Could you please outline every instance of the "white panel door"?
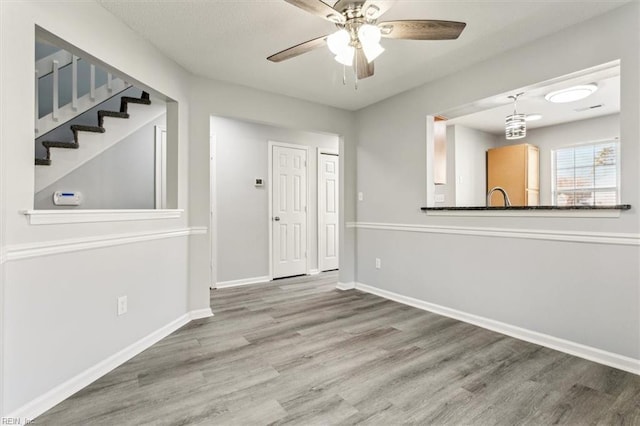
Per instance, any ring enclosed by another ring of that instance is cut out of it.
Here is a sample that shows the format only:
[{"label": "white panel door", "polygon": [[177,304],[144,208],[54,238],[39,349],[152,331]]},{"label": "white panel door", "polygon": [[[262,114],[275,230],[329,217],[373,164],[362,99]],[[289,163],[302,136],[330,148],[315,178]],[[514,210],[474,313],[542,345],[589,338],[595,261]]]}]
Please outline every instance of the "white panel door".
[{"label": "white panel door", "polygon": [[318,233],[319,243],[319,270],[324,271],[338,269],[339,265],[338,250],[338,246],[339,242],[338,237],[339,179],[339,157],[335,155],[323,154],[319,154],[319,163],[318,221],[319,223]]},{"label": "white panel door", "polygon": [[278,278],[306,274],[307,270],[307,167],[306,150],[279,146],[273,146],[272,161],[272,242],[273,278]]}]

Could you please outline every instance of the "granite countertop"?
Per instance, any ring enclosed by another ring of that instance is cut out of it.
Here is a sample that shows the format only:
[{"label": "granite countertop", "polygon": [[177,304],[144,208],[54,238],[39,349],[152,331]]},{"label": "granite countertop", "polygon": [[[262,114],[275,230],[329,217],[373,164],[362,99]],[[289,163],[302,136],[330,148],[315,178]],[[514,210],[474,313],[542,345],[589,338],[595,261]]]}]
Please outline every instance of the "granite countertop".
[{"label": "granite countertop", "polygon": [[485,211],[508,210],[627,210],[631,209],[631,205],[627,204],[619,204],[621,205],[601,206],[511,206],[507,207],[503,206],[494,206],[490,207],[484,206],[477,206],[457,207],[453,206],[447,207],[421,207],[421,210],[426,211],[480,211],[487,210]]}]

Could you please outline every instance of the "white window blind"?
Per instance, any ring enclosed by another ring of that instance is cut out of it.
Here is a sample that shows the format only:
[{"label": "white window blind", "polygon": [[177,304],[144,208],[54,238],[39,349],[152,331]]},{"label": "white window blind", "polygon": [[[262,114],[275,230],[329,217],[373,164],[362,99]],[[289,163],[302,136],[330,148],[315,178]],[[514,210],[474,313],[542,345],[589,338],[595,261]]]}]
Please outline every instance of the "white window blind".
[{"label": "white window blind", "polygon": [[619,141],[605,141],[562,148],[552,151],[553,182],[552,193],[554,206],[578,206],[613,205],[618,204],[619,196]]}]

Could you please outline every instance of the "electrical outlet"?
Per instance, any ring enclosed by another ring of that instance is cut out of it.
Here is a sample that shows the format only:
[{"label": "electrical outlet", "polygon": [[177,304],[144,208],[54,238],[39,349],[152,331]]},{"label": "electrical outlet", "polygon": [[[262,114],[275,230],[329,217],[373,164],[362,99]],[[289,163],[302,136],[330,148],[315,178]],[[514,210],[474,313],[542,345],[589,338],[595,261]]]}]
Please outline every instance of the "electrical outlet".
[{"label": "electrical outlet", "polygon": [[376,269],[381,269],[381,260],[380,258],[376,258],[375,261],[375,265]]},{"label": "electrical outlet", "polygon": [[358,192],[358,199],[359,201],[363,201],[364,200],[364,196],[363,192]]},{"label": "electrical outlet", "polygon": [[435,197],[435,202],[441,203],[445,202],[445,195],[443,194],[436,194]]},{"label": "electrical outlet", "polygon": [[117,299],[117,315],[119,316],[124,314],[127,313],[128,306],[127,296],[125,295],[123,296],[119,296]]}]

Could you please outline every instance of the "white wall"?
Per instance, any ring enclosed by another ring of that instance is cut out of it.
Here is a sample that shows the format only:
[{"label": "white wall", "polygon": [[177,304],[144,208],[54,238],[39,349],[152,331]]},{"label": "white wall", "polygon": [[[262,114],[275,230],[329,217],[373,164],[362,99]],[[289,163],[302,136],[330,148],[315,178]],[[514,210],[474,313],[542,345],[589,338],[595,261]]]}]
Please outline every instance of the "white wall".
[{"label": "white wall", "polygon": [[[528,130],[526,138],[518,143],[528,143],[539,147],[540,161],[540,205],[552,205],[552,183],[551,178],[552,174],[551,151],[558,148],[583,143],[617,139],[620,135],[620,113],[611,115],[551,126]],[[502,146],[511,144],[502,138]],[[623,198],[623,203],[628,202]],[[621,156],[626,155],[622,151]]]},{"label": "white wall", "polygon": [[[223,282],[269,276],[269,246],[268,231],[271,223],[268,219],[268,186],[270,178],[268,174],[268,141],[290,143],[310,147],[307,160],[308,184],[309,269],[318,269],[317,254],[317,148],[339,151],[339,136],[310,132],[298,131],[238,120],[218,117],[211,117],[211,130],[216,136],[217,147],[216,153],[217,233],[217,282]],[[255,187],[255,178],[262,178],[265,186]]]},{"label": "white wall", "polygon": [[459,125],[455,125],[455,206],[482,206],[486,205],[486,194],[487,190],[486,181],[486,150],[496,147],[498,137],[489,133]]},{"label": "white wall", "polygon": [[[388,99],[358,112],[358,190],[365,194],[357,209],[357,279],[364,284],[547,335],[606,351],[616,357],[640,360],[640,248],[633,242],[627,243],[614,239],[621,234],[637,239],[640,226],[637,206],[640,201],[640,122],[640,49],[637,35],[639,30],[640,4],[633,2],[613,11],[431,83]],[[425,137],[425,117],[501,93],[621,58],[621,106],[620,123],[622,150],[622,201],[635,207],[618,218],[470,217],[448,217],[427,215],[419,210],[426,202]],[[594,237],[580,243],[568,241],[573,233]],[[545,233],[547,241],[530,238],[537,232]],[[388,228],[384,230],[367,227],[365,223],[376,223]],[[376,271],[374,257],[381,257],[383,268]],[[414,227],[398,230],[393,224],[406,224]],[[516,237],[504,230],[517,230],[523,233]]]},{"label": "white wall", "polygon": [[[189,229],[186,215],[173,219],[166,219],[43,225],[30,225],[22,212],[34,208],[34,94],[33,73],[36,24],[74,45],[99,65],[129,76],[132,84],[156,94],[164,94],[178,103],[170,107],[178,110],[170,139],[171,148],[179,162],[173,171],[176,178],[173,182],[178,207],[185,208],[188,202],[188,74],[94,2],[75,2],[1,1],[0,6],[0,89],[2,96],[0,100],[1,214],[2,283],[2,310],[3,332],[0,352],[2,364],[2,415],[17,413],[32,416],[64,393],[44,395],[57,386],[84,373],[86,368],[97,364],[191,311],[209,306],[207,294],[194,301],[188,268]],[[116,297],[123,294],[129,295],[129,314],[116,317]]]},{"label": "white wall", "polygon": [[[209,182],[209,135],[215,132],[210,125],[210,116],[224,117],[266,124],[271,126],[298,131],[317,132],[339,135],[340,141],[341,176],[343,177],[340,190],[340,219],[342,225],[355,219],[355,174],[356,170],[354,122],[355,113],[275,94],[201,78],[193,78],[191,91],[190,126],[191,143],[190,156],[190,221],[195,226],[207,226],[209,222],[210,188],[202,182]],[[191,259],[190,270],[193,282],[212,284],[212,276],[210,265],[210,242],[205,238],[192,238],[191,253],[195,254]],[[354,259],[355,233],[353,229],[340,228],[340,268],[339,279],[344,282],[353,282],[355,277]],[[207,287],[201,288],[202,294],[208,294]]]}]

